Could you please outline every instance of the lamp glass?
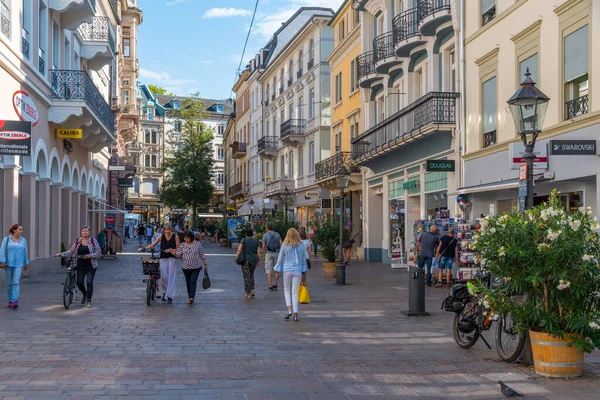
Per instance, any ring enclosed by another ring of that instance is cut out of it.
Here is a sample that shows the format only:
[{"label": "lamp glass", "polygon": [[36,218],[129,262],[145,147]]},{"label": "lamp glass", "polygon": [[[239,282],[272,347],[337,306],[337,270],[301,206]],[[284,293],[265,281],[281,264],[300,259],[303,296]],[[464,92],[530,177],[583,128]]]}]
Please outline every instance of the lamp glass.
[{"label": "lamp glass", "polygon": [[344,167],[343,166],[338,169],[338,170],[336,174],[336,184],[337,188],[342,190],[347,188],[349,184],[350,178],[350,174],[348,170]]}]

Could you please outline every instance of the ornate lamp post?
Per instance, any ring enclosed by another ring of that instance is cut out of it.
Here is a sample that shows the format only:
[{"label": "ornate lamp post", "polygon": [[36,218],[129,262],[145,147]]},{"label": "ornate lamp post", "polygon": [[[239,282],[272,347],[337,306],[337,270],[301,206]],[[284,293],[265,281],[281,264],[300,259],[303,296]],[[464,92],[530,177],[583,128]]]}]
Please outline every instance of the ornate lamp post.
[{"label": "ornate lamp post", "polygon": [[350,179],[350,172],[343,166],[338,169],[336,173],[336,184],[340,192],[340,220],[339,253],[339,259],[337,269],[336,284],[341,285],[345,285],[345,265],[343,255],[343,239],[344,217],[344,190],[348,187]]},{"label": "ornate lamp post", "polygon": [[531,79],[529,69],[527,68],[524,79],[519,90],[508,100],[509,107],[517,130],[521,137],[525,148],[525,153],[523,157],[527,165],[527,193],[525,205],[524,209],[530,209],[533,205],[533,168],[535,156],[534,151],[537,138],[542,128],[550,98],[538,89],[535,82]]},{"label": "ornate lamp post", "polygon": [[252,222],[254,207],[255,204],[253,199],[250,199],[250,201],[248,203],[250,211],[250,224],[252,228]]},{"label": "ornate lamp post", "polygon": [[288,219],[288,208],[291,203],[293,199],[293,195],[290,190],[286,186],[281,196],[284,203],[285,213],[285,221],[287,227]]}]

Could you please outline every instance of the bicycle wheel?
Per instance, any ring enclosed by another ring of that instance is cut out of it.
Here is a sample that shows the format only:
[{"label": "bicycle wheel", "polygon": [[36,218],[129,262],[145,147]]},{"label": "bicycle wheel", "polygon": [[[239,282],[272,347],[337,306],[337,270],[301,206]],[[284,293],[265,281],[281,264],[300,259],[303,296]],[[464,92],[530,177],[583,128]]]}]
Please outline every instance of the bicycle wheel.
[{"label": "bicycle wheel", "polygon": [[501,359],[508,362],[514,361],[518,358],[522,351],[526,340],[524,333],[519,333],[515,328],[515,324],[510,313],[502,315],[499,319],[497,324],[496,339],[496,346],[497,352]]},{"label": "bicycle wheel", "polygon": [[460,348],[467,349],[473,346],[477,341],[480,335],[479,328],[477,324],[477,318],[479,311],[479,307],[475,298],[470,298],[465,307],[461,313],[456,313],[453,322],[453,334],[455,341]]},{"label": "bicycle wheel", "polygon": [[155,281],[156,280],[152,279],[152,291],[151,300],[154,301],[156,297],[156,286]]},{"label": "bicycle wheel", "polygon": [[150,276],[147,280],[146,298],[147,306],[149,306],[151,305],[152,295],[153,285],[151,277]]},{"label": "bicycle wheel", "polygon": [[71,288],[72,284],[73,284],[71,275],[69,272],[66,277],[65,282],[63,286],[63,303],[64,307],[68,310],[72,302],[73,296],[73,292]]}]

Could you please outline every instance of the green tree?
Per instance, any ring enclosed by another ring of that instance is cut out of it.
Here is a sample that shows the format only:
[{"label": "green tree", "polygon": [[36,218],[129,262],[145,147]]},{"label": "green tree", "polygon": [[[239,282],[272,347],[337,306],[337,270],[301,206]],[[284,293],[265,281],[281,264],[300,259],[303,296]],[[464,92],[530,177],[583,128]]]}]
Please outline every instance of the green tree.
[{"label": "green tree", "polygon": [[169,92],[164,88],[160,86],[150,84],[146,87],[153,93],[151,94],[160,95],[164,95],[173,96],[175,95],[171,92]]},{"label": "green tree", "polygon": [[193,211],[192,226],[197,226],[197,207],[208,205],[214,189],[213,182],[214,177],[213,168],[214,164],[212,142],[213,137],[212,130],[200,121],[206,116],[203,105],[197,94],[193,94],[190,98],[183,100],[181,109],[172,111],[172,116],[181,120],[181,136],[169,142],[170,147],[162,164],[164,175],[163,183],[160,192],[160,198],[166,205],[175,208],[186,208],[191,207]]}]

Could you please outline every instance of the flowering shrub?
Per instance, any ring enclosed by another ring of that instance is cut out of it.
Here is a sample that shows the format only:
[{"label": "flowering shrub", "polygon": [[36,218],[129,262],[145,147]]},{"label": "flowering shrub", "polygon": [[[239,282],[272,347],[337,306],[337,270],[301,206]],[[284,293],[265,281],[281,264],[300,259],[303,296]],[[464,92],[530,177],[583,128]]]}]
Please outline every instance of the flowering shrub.
[{"label": "flowering shrub", "polygon": [[[591,216],[591,208],[581,208],[570,215],[563,210],[558,193],[554,190],[548,202],[527,211],[523,214],[516,212],[484,219],[479,234],[475,236],[474,246],[481,256],[487,270],[504,279],[504,291],[486,292],[486,305],[499,311],[510,311],[519,329],[546,333],[556,337],[563,337],[567,334],[575,334],[572,344],[587,352],[600,347],[600,269],[598,263],[600,259],[600,241],[597,218]],[[505,293],[526,293],[525,300],[518,301]]]},{"label": "flowering shrub", "polygon": [[[328,262],[335,262],[337,254],[336,252],[336,248],[339,244],[340,220],[338,215],[325,214],[316,213],[311,219],[309,223],[309,235],[316,244],[323,255]],[[344,241],[349,238],[350,227],[348,222],[345,229],[343,229]]]}]

